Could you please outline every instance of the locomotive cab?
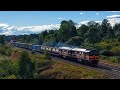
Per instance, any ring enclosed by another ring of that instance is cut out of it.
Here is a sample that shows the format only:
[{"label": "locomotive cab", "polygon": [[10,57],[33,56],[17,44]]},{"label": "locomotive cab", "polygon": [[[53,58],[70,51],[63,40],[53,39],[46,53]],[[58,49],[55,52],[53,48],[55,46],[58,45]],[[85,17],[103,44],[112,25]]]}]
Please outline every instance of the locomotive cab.
[{"label": "locomotive cab", "polygon": [[99,60],[99,52],[96,50],[91,50],[89,53],[89,59],[90,63],[95,64],[97,64]]}]

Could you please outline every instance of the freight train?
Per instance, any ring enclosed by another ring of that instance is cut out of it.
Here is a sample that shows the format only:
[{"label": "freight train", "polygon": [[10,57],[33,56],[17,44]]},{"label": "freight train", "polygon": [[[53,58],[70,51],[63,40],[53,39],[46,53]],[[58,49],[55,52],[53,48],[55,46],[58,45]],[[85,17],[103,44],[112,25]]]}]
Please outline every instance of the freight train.
[{"label": "freight train", "polygon": [[12,45],[17,47],[24,48],[29,50],[33,50],[38,52],[42,52],[42,54],[44,50],[47,50],[49,54],[55,56],[67,59],[72,60],[79,62],[86,62],[91,64],[95,64],[97,65],[99,61],[99,52],[96,50],[85,49],[81,48],[77,48],[63,47],[53,47],[38,45],[24,43],[16,42],[11,42]]}]

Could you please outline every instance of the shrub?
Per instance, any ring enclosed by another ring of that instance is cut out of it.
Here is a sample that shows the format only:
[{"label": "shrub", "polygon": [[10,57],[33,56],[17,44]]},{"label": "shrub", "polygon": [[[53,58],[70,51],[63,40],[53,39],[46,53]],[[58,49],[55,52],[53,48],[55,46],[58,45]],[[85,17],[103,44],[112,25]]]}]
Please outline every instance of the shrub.
[{"label": "shrub", "polygon": [[3,59],[4,60],[0,60],[0,68],[6,71],[7,74],[8,72],[8,75],[12,74],[14,69],[13,66],[13,64],[11,60]]},{"label": "shrub", "polygon": [[51,59],[49,55],[48,51],[45,50],[44,53],[44,59],[49,59],[50,60]]},{"label": "shrub", "polygon": [[118,46],[119,47],[114,47],[110,50],[114,55],[119,56],[120,54],[120,47]]},{"label": "shrub", "polygon": [[35,51],[33,50],[32,49],[31,54],[35,54]]},{"label": "shrub", "polygon": [[120,55],[117,59],[118,63],[120,63]]},{"label": "shrub", "polygon": [[6,71],[4,69],[0,68],[0,79],[1,79],[6,76],[8,75]]},{"label": "shrub", "polygon": [[10,56],[12,51],[10,47],[3,45],[1,45],[0,48],[0,54],[3,55]]},{"label": "shrub", "polygon": [[6,54],[7,56],[11,56],[11,52],[12,52],[11,48],[10,48],[6,50]]},{"label": "shrub", "polygon": [[18,74],[18,65],[17,67],[16,63],[14,63],[10,60],[6,59],[1,59],[0,62],[0,78],[4,78],[10,76],[10,75],[14,75],[17,76]]},{"label": "shrub", "polygon": [[15,75],[11,75],[4,78],[5,79],[17,79]]},{"label": "shrub", "polygon": [[101,50],[100,53],[102,55],[109,56],[113,54],[108,50]]},{"label": "shrub", "polygon": [[0,54],[2,55],[6,55],[6,53],[4,49],[5,48],[0,47]]},{"label": "shrub", "polygon": [[95,46],[101,50],[108,49],[106,50],[110,50],[112,47],[112,45],[109,45],[111,44],[104,41],[101,42],[95,44]]},{"label": "shrub", "polygon": [[118,36],[117,39],[118,42],[120,42],[120,36]]}]

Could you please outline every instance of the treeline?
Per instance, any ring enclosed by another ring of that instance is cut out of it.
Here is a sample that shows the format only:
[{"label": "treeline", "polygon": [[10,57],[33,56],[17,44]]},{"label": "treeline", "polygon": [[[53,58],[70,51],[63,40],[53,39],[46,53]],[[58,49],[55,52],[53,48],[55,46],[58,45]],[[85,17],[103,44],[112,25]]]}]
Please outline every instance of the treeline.
[{"label": "treeline", "polygon": [[[120,45],[120,23],[118,24],[116,24],[112,27],[110,23],[109,23],[107,19],[104,19],[101,24],[94,22],[96,21],[91,21],[87,23],[87,25],[84,24],[77,28],[76,27],[77,24],[72,21],[73,20],[65,21],[65,20],[61,22],[60,29],[58,30],[46,30],[42,32],[39,34],[21,35],[17,36],[19,37],[14,37],[15,40],[23,42],[37,44],[41,45],[54,46],[52,47],[63,46],[80,47],[92,49],[97,49],[101,51],[102,52],[108,52],[108,50],[113,52],[119,48],[118,46]],[[117,54],[119,54],[118,52]]]}]

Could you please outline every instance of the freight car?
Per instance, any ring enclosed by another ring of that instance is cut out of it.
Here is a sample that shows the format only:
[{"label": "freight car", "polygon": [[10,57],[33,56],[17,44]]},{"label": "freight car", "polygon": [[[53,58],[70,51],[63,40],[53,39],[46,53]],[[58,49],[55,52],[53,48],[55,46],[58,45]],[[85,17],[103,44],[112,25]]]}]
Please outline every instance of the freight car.
[{"label": "freight car", "polygon": [[27,48],[27,43],[19,43],[19,47],[22,48]]},{"label": "freight car", "polygon": [[26,47],[27,45],[26,49],[32,50],[32,46],[34,45],[30,44],[27,44]]},{"label": "freight car", "polygon": [[41,50],[41,45],[32,45],[32,50],[40,52]]}]

